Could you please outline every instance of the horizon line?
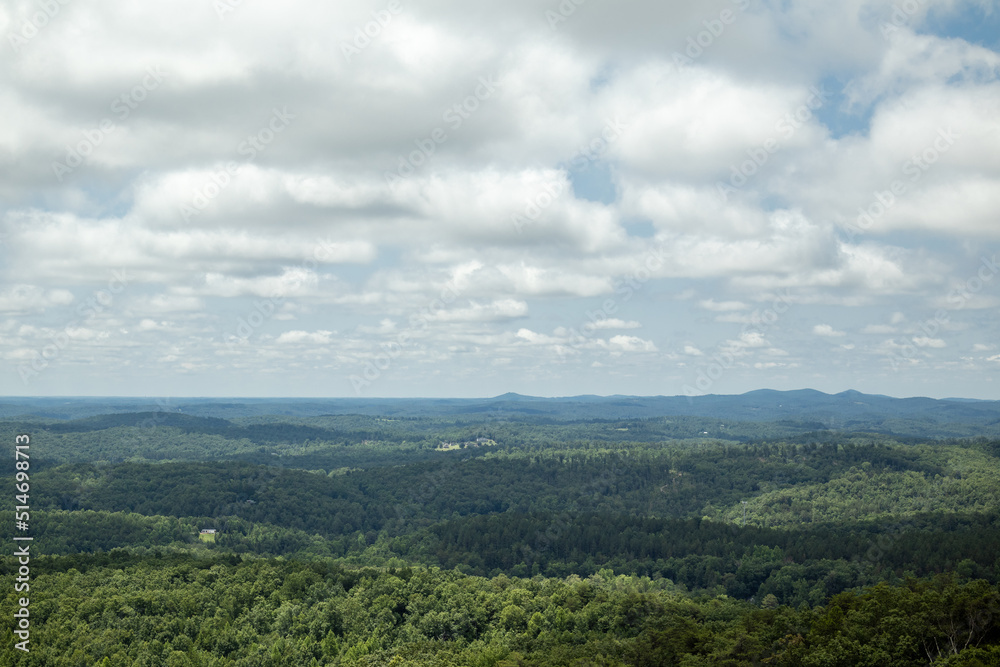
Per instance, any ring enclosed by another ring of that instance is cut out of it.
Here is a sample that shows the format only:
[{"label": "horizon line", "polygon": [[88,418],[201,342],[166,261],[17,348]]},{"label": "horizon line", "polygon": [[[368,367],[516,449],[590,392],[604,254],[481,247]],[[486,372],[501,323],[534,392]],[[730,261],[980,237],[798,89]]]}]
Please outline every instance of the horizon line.
[{"label": "horizon line", "polygon": [[466,397],[454,396],[248,396],[223,395],[215,396],[113,395],[0,395],[0,400],[120,400],[161,400],[165,399],[214,401],[235,400],[328,401],[347,401],[384,400],[409,401],[432,400],[475,401],[491,401],[511,397],[541,400],[568,400],[584,398],[597,399],[629,398],[634,399],[683,399],[692,400],[716,397],[741,397],[756,393],[767,393],[788,394],[810,392],[830,397],[849,394],[898,400],[923,399],[939,401],[963,401],[996,402],[1000,399],[949,396],[941,398],[926,396],[896,396],[878,393],[871,394],[852,389],[831,393],[807,387],[789,390],[770,389],[765,387],[740,393],[721,394],[710,393],[687,396],[682,394],[669,395],[659,394],[644,395],[636,394],[582,394],[558,396],[541,396],[510,391],[494,396]]}]

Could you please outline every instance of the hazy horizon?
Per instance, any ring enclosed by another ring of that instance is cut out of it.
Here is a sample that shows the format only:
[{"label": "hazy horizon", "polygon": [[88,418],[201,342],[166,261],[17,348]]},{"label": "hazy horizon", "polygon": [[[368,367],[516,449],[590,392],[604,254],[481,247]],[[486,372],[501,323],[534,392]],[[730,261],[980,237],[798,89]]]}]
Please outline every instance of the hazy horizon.
[{"label": "hazy horizon", "polygon": [[[690,398],[683,394],[595,394],[547,395],[527,394],[519,392],[504,392],[500,394],[476,396],[423,395],[419,396],[345,396],[237,395],[192,395],[160,396],[135,394],[127,395],[9,395],[0,395],[0,402],[4,399],[121,399],[163,401],[178,400],[302,400],[307,401],[324,400],[494,400],[510,395],[526,398],[553,400],[569,399],[585,397],[608,398]],[[816,392],[831,396],[848,393],[857,393],[867,396],[877,396],[902,400],[914,398],[929,398],[935,400],[979,401],[986,402],[998,400],[961,396],[897,395],[862,392],[852,389],[830,392],[807,387],[797,389],[781,390],[766,388],[760,388],[737,393],[702,394],[690,397],[695,398],[703,396],[742,396],[753,393],[764,392],[792,393],[797,392]]]}]

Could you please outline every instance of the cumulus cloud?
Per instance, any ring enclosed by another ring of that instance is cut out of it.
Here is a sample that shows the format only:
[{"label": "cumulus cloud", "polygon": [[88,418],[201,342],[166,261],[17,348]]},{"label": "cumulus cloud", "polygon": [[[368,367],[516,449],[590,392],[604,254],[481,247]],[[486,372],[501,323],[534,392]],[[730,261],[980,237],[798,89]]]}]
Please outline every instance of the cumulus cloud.
[{"label": "cumulus cloud", "polygon": [[830,324],[818,324],[813,327],[813,334],[824,337],[841,337],[846,335],[845,332],[836,330]]},{"label": "cumulus cloud", "polygon": [[16,285],[0,290],[0,312],[17,313],[32,311],[41,311],[54,306],[64,306],[70,304],[74,301],[74,296],[69,290],[63,289],[47,290],[34,285]]},{"label": "cumulus cloud", "polygon": [[469,306],[438,311],[429,317],[433,320],[440,322],[492,322],[525,317],[528,313],[527,304],[523,301],[512,299],[505,299],[486,304],[472,302]]},{"label": "cumulus cloud", "polygon": [[939,349],[947,347],[947,343],[943,339],[926,337],[915,337],[912,339],[914,344],[920,347]]},{"label": "cumulus cloud", "polygon": [[632,336],[618,335],[610,338],[608,342],[610,349],[614,352],[658,352],[657,347],[650,341]]},{"label": "cumulus cloud", "polygon": [[[366,48],[348,55],[341,49],[381,6],[369,1],[319,7],[293,0],[279,7],[242,3],[220,17],[214,5],[189,1],[136,9],[116,0],[61,4],[59,16],[0,62],[0,202],[0,355],[13,373],[63,312],[77,333],[59,371],[46,371],[38,392],[90,391],[84,368],[118,368],[127,384],[148,394],[143,378],[174,378],[203,378],[219,391],[300,391],[304,372],[325,392],[355,392],[358,360],[400,352],[372,392],[478,393],[482,377],[507,390],[602,391],[621,366],[648,364],[639,388],[616,385],[618,393],[681,393],[685,380],[678,366],[725,353],[744,360],[724,380],[733,391],[767,382],[767,372],[797,373],[803,385],[827,372],[829,339],[847,337],[827,321],[867,336],[907,335],[928,368],[987,340],[1000,298],[991,270],[1000,204],[1000,54],[959,34],[938,34],[925,3],[886,39],[879,26],[892,19],[892,0],[751,6],[723,1],[700,5],[631,0],[613,5],[585,3],[553,28],[537,4],[520,0],[471,12],[454,1],[407,7]],[[724,8],[735,20],[680,68],[676,58]],[[896,349],[866,338],[837,347],[865,369]],[[994,22],[975,2],[935,2],[933,15]],[[5,35],[35,10],[17,2],[0,15]],[[902,392],[912,385],[895,373],[886,383]],[[919,328],[945,310],[947,322]]]},{"label": "cumulus cloud", "polygon": [[626,321],[616,318],[611,318],[594,321],[590,324],[596,329],[632,329],[639,328],[643,325],[636,321]]},{"label": "cumulus cloud", "polygon": [[284,332],[276,339],[276,343],[281,344],[302,344],[304,343],[312,345],[330,345],[333,341],[332,336],[336,333],[331,331],[320,331],[310,332],[294,330]]}]

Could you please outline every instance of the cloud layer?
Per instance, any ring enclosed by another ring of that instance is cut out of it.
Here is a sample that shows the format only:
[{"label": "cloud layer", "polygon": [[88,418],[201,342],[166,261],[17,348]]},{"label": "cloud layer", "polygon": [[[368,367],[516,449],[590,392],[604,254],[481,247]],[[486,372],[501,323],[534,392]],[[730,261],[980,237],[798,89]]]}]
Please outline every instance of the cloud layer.
[{"label": "cloud layer", "polygon": [[9,394],[412,395],[725,393],[765,387],[1000,397],[994,385],[1000,292],[996,255],[1000,237],[1000,56],[997,45],[941,29],[949,17],[1000,25],[988,4],[955,0],[917,3],[910,14],[885,0],[783,3],[765,1],[508,3],[476,8],[454,2],[288,3],[272,6],[226,0],[141,7],[101,0],[90,3],[7,3],[0,11],[7,55],[0,61],[0,272],[0,364]]}]

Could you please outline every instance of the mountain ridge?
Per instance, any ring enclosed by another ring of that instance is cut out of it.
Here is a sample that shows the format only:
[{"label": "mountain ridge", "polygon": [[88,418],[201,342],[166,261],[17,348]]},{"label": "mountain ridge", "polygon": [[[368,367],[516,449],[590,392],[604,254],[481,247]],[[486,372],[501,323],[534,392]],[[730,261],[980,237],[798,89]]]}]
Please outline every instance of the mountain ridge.
[{"label": "mountain ridge", "polygon": [[[935,427],[951,424],[990,427],[990,434],[1000,426],[1000,401],[913,397],[899,398],[850,390],[832,394],[808,388],[786,391],[761,388],[744,394],[709,394],[698,396],[601,396],[539,397],[510,392],[490,398],[307,398],[174,398],[170,399],[70,397],[48,398],[0,398],[0,420],[24,418],[66,420],[90,418],[101,415],[152,412],[180,413],[191,417],[218,417],[226,419],[271,415],[303,417],[353,414],[395,418],[433,416],[478,421],[497,421],[515,419],[538,419],[558,421],[617,420],[677,417],[702,417],[722,420],[756,422],[786,420],[809,421],[830,430],[869,430],[886,433],[913,432],[926,424],[926,433],[944,436],[957,431]],[[899,427],[903,420],[910,425],[902,432]]]}]

